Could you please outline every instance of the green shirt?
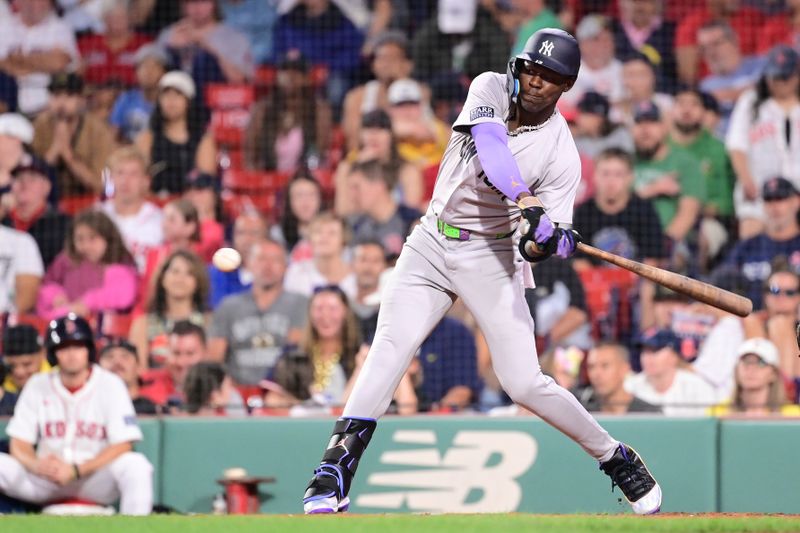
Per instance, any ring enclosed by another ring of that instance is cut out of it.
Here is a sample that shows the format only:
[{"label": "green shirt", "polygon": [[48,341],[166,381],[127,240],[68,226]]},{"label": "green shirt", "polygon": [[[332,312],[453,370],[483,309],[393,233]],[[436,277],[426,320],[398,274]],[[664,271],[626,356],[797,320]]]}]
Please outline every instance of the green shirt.
[{"label": "green shirt", "polygon": [[561,21],[554,12],[547,8],[543,8],[539,14],[521,26],[517,34],[517,38],[514,46],[512,50],[514,55],[520,53],[524,48],[525,44],[532,34],[541,29],[546,28],[562,28]]},{"label": "green shirt", "polygon": [[714,208],[717,214],[724,216],[732,216],[734,212],[733,200],[734,174],[728,154],[722,141],[714,137],[711,133],[704,129],[695,141],[687,145],[678,145],[674,140],[670,139],[670,145],[687,150],[700,162],[700,169],[706,185],[706,203]]},{"label": "green shirt", "polygon": [[675,196],[660,196],[652,198],[653,203],[662,225],[666,229],[671,223],[677,212],[680,196],[689,196],[697,198],[703,203],[706,198],[706,188],[700,172],[700,165],[697,159],[684,149],[679,147],[669,146],[669,151],[664,159],[647,161],[636,159],[634,167],[635,175],[635,188],[639,189],[653,182],[666,175],[674,174],[681,187],[681,192]]}]

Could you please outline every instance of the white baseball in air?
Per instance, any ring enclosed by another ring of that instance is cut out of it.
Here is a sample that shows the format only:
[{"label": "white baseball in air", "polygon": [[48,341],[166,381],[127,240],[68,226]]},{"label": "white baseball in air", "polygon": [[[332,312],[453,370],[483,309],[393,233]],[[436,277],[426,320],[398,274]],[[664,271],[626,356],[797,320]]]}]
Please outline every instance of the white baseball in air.
[{"label": "white baseball in air", "polygon": [[227,247],[218,249],[214,254],[212,260],[213,265],[222,272],[230,272],[237,269],[241,264],[241,256],[238,251],[232,248]]}]

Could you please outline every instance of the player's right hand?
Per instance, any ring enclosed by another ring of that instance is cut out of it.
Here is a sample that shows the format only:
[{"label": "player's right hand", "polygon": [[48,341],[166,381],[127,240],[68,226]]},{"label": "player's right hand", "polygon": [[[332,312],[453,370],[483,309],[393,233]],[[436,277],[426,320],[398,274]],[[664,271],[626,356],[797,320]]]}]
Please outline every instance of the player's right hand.
[{"label": "player's right hand", "polygon": [[542,247],[551,239],[555,232],[555,226],[541,206],[534,206],[532,207],[527,207],[521,210],[521,214],[524,220],[520,227],[521,237],[528,240],[535,242],[538,246]]}]

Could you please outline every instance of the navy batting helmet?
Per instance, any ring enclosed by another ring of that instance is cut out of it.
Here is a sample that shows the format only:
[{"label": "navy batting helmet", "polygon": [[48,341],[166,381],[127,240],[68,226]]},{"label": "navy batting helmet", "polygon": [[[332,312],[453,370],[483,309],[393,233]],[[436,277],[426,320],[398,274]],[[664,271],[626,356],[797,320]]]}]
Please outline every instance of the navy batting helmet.
[{"label": "navy batting helmet", "polygon": [[92,330],[88,322],[83,318],[73,313],[67,315],[50,322],[46,336],[45,343],[48,362],[53,366],[57,365],[56,351],[63,346],[72,345],[81,345],[86,346],[89,352],[89,361],[93,364],[96,360],[96,349]]},{"label": "navy batting helmet", "polygon": [[516,98],[519,92],[519,61],[531,61],[564,76],[576,78],[580,69],[581,56],[577,40],[569,33],[563,30],[552,28],[544,28],[534,33],[527,41],[522,51],[510,59],[507,69],[507,88],[512,102],[516,102]]}]

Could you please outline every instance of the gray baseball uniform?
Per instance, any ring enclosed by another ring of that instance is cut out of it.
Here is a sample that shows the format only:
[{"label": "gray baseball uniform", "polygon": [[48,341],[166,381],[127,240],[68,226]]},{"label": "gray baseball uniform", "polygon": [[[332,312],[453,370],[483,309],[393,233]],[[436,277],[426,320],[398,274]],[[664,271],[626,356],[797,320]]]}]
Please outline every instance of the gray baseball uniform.
[{"label": "gray baseball uniform", "polygon": [[[407,240],[382,299],[376,334],[365,364],[342,416],[376,419],[386,411],[392,396],[416,349],[459,296],[477,320],[492,353],[493,367],[505,391],[517,403],[532,411],[580,444],[591,455],[601,461],[611,458],[618,444],[582,407],[575,397],[541,372],[536,353],[533,322],[524,297],[525,275],[531,268],[520,256],[512,233],[520,222],[520,209],[492,185],[483,172],[469,128],[486,121],[505,125],[509,104],[504,75],[486,72],[474,80],[444,156],[429,209]],[[580,164],[577,150],[564,118],[556,111],[549,120],[536,127],[522,127],[508,134],[508,144],[527,186],[541,200],[551,221],[564,225],[572,222],[573,203],[580,178]],[[445,231],[443,223],[455,227]]]}]

